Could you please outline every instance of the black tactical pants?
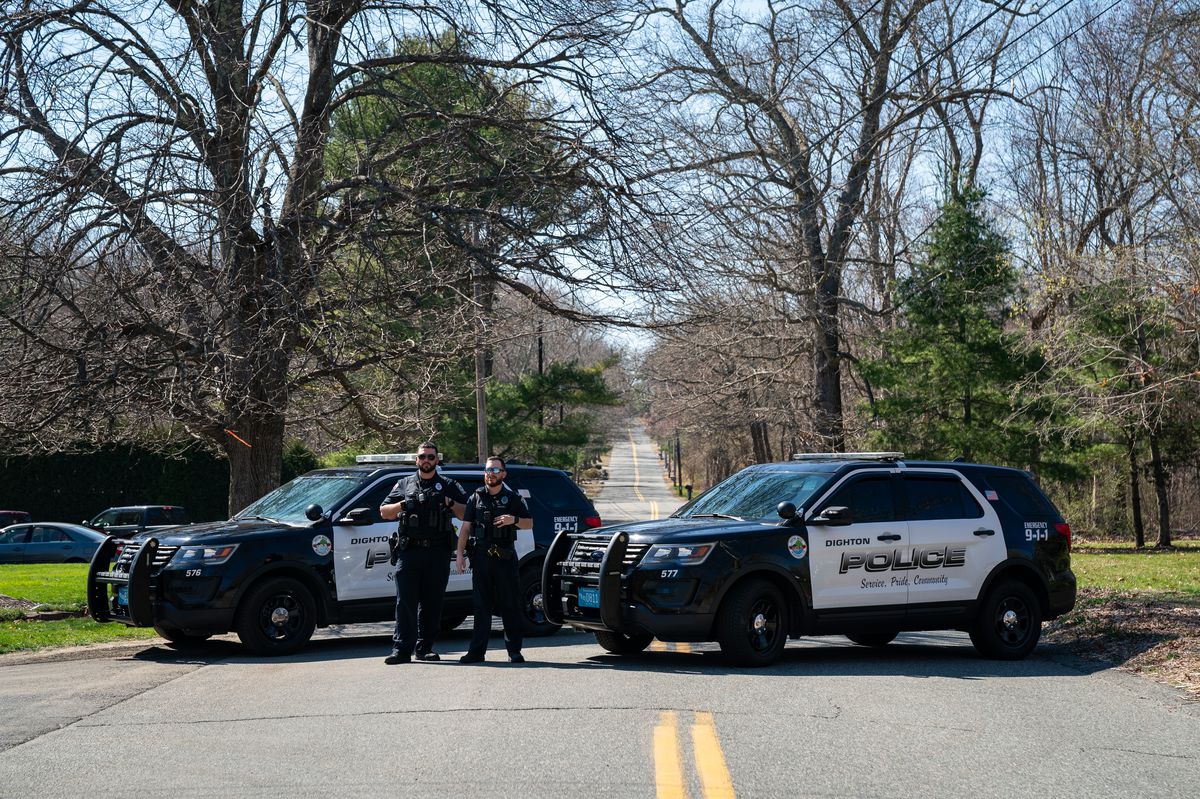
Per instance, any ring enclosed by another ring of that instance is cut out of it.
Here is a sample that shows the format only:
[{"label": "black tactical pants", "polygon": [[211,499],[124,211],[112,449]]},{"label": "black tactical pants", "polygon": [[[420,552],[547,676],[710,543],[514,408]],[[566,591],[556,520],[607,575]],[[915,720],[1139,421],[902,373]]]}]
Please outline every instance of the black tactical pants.
[{"label": "black tactical pants", "polygon": [[510,550],[511,558],[500,558],[487,555],[484,549],[478,548],[471,556],[473,607],[473,637],[468,651],[470,655],[482,656],[487,649],[493,615],[500,615],[503,621],[504,635],[507,651],[511,655],[520,653],[523,641],[523,621],[520,604],[518,569],[516,553]]},{"label": "black tactical pants", "polygon": [[399,553],[394,577],[396,586],[396,622],[393,640],[393,651],[410,658],[415,650],[418,655],[432,651],[433,644],[440,631],[441,613],[450,570],[450,554],[445,547],[411,548]]}]

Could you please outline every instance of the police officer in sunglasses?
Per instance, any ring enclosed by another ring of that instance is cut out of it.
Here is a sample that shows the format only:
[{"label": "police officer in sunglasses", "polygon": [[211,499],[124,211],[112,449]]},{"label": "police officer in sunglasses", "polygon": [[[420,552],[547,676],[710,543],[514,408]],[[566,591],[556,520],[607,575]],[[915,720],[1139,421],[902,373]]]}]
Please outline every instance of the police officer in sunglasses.
[{"label": "police officer in sunglasses", "polygon": [[467,496],[460,484],[438,473],[439,456],[436,445],[428,441],[417,449],[417,473],[399,479],[380,507],[380,515],[385,520],[397,519],[400,523],[392,540],[392,562],[395,567],[396,603],[396,621],[392,652],[384,661],[390,665],[410,662],[415,653],[417,660],[435,661],[440,659],[432,647],[440,630],[441,612],[449,576],[451,550],[454,544],[454,530],[450,515],[462,518]]},{"label": "police officer in sunglasses", "polygon": [[483,662],[490,634],[493,614],[498,613],[502,617],[506,647],[510,662],[522,664],[523,620],[521,613],[516,542],[518,529],[533,529],[533,520],[524,499],[504,483],[506,468],[502,457],[492,456],[487,459],[484,471],[484,485],[470,496],[466,504],[457,544],[456,569],[459,574],[464,571],[464,555],[469,539],[471,543],[472,588],[474,624],[471,644],[460,662],[474,663]]}]

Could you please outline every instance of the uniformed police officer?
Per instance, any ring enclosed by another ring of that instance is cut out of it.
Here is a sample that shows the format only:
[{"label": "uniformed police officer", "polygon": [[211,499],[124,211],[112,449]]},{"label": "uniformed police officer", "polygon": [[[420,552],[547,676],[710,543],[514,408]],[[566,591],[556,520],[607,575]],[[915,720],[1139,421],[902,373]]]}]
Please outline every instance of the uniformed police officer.
[{"label": "uniformed police officer", "polygon": [[396,620],[392,653],[384,660],[388,665],[410,662],[414,654],[418,660],[435,661],[440,659],[432,648],[440,627],[441,612],[449,575],[451,549],[455,540],[451,514],[461,519],[467,498],[461,484],[436,472],[439,459],[436,445],[428,442],[418,447],[417,460],[418,472],[399,479],[380,507],[380,515],[385,520],[399,519],[397,533],[393,536],[392,561],[395,567],[396,603]]},{"label": "uniformed police officer", "polygon": [[472,641],[466,654],[459,659],[464,663],[483,662],[494,612],[502,616],[506,646],[510,662],[522,664],[523,620],[520,610],[516,540],[518,529],[532,529],[533,521],[524,499],[504,483],[506,468],[502,457],[492,456],[487,459],[484,471],[484,486],[473,493],[467,501],[457,545],[456,568],[460,574],[464,569],[464,553],[469,539],[472,543],[471,553],[474,626]]}]

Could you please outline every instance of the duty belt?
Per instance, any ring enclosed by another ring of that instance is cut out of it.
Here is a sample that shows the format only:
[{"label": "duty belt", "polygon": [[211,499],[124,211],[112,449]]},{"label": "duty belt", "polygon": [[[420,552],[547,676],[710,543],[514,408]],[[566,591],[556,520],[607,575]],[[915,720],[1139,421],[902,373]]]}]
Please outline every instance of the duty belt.
[{"label": "duty belt", "polygon": [[409,544],[410,547],[425,548],[432,548],[437,546],[441,546],[446,542],[439,543],[437,539],[432,537],[428,538],[414,538],[410,537]]}]

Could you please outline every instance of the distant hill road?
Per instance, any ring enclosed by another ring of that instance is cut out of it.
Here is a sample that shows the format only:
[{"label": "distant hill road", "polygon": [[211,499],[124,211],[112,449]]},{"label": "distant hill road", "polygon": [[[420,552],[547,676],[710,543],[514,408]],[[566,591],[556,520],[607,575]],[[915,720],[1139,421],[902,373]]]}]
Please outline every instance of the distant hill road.
[{"label": "distant hill road", "polygon": [[604,524],[659,519],[667,516],[683,504],[683,500],[674,495],[656,446],[640,426],[634,426],[615,438],[608,468],[608,476],[594,503]]}]

